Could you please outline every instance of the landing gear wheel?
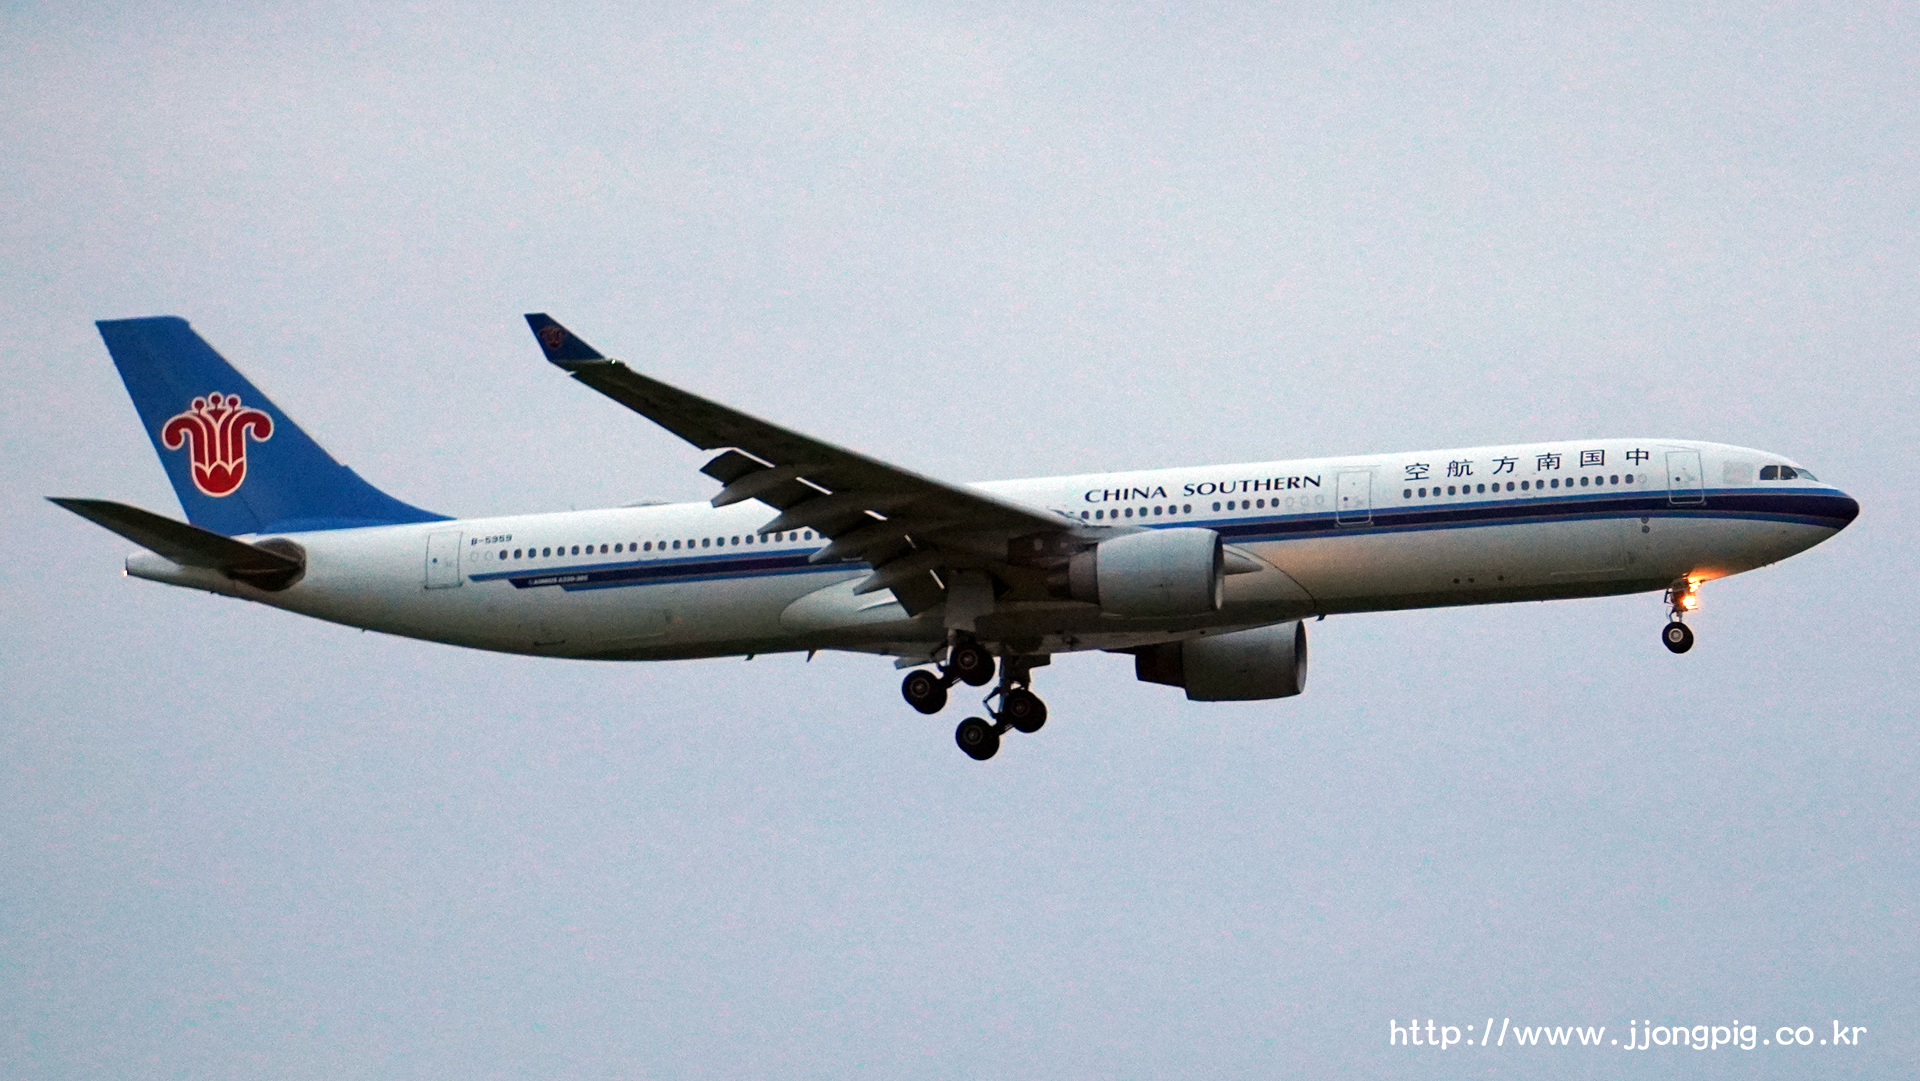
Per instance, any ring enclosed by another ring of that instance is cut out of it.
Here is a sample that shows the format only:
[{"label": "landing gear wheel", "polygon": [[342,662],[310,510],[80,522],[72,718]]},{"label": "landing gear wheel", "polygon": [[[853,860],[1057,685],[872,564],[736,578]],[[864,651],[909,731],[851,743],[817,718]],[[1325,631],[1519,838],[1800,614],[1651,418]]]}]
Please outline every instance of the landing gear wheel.
[{"label": "landing gear wheel", "polygon": [[1665,646],[1674,654],[1683,654],[1693,646],[1695,637],[1691,629],[1681,622],[1675,621],[1669,623],[1663,631],[1662,639]]},{"label": "landing gear wheel", "polygon": [[912,707],[923,714],[932,715],[944,708],[948,698],[947,685],[936,673],[924,670],[916,670],[908,673],[903,681],[901,689],[903,696]]},{"label": "landing gear wheel", "polygon": [[1004,694],[999,716],[1018,731],[1029,734],[1039,731],[1047,719],[1047,709],[1043,701],[1036,695],[1024,689],[1014,689]]},{"label": "landing gear wheel", "polygon": [[964,752],[977,761],[984,761],[993,757],[999,749],[999,735],[991,725],[979,718],[970,717],[960,722],[955,733],[956,743]]},{"label": "landing gear wheel", "polygon": [[955,644],[950,651],[948,661],[948,670],[971,686],[983,686],[994,678],[995,662],[993,656],[977,642],[964,641]]}]

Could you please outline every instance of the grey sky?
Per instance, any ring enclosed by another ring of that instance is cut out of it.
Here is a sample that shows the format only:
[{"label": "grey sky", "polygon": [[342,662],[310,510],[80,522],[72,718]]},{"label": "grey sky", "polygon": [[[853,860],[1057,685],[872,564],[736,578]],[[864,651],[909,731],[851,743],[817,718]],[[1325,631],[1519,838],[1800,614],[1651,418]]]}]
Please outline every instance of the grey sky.
[{"label": "grey sky", "polygon": [[[1889,1076],[1920,1063],[1914,713],[1916,362],[1920,357],[1920,20],[1902,7],[1355,6],[1313,16],[1271,8],[566,7],[312,4],[292,13],[154,5],[0,13],[0,347],[12,391],[0,399],[10,556],[0,569],[0,1076],[655,1077]],[[126,544],[40,499],[92,495],[179,513],[91,321],[179,313],[338,456],[403,500],[457,515],[707,497],[698,454],[545,366],[518,315],[538,309],[660,377],[875,455],[955,480],[1599,435],[1666,435],[1762,446],[1799,459],[1861,500],[1863,517],[1836,540],[1776,567],[1709,586],[1691,655],[1662,651],[1658,597],[1332,619],[1315,625],[1309,691],[1283,703],[1202,706],[1134,680],[1124,657],[1064,657],[1039,674],[1054,720],[983,767],[901,702],[885,662],[848,656],[619,666],[495,657],[337,628],[119,576]],[[1390,1017],[1482,1024],[1487,1014],[1532,1024],[1866,1024],[1864,1048],[1654,1053],[1388,1049]]]}]

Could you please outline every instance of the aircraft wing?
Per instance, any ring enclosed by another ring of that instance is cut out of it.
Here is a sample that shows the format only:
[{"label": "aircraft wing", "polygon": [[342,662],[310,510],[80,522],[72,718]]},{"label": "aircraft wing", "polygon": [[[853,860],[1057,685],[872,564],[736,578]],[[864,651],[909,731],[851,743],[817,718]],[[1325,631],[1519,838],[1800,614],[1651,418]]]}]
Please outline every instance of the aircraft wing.
[{"label": "aircraft wing", "polygon": [[861,593],[890,589],[911,614],[938,604],[945,592],[936,574],[966,567],[1006,571],[1011,540],[1032,537],[1028,546],[1035,555],[1057,546],[1076,526],[1072,521],[928,477],[801,434],[651,378],[603,355],[543,313],[525,317],[548,359],[581,382],[637,412],[703,450],[722,450],[701,469],[725,486],[711,501],[716,508],[754,498],[780,512],[758,530],[764,534],[811,528],[832,541],[813,557],[817,561],[858,560],[874,566],[874,573],[855,588]]}]

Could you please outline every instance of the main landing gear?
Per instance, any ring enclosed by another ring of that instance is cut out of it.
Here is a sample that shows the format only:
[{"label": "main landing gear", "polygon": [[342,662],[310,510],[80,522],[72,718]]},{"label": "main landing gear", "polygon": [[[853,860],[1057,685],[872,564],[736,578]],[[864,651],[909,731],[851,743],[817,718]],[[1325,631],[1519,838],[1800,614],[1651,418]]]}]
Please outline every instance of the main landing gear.
[{"label": "main landing gear", "polygon": [[967,718],[955,729],[956,744],[973,759],[983,761],[997,754],[1001,736],[1010,729],[1026,734],[1038,732],[1047,720],[1047,708],[1044,702],[1030,690],[1031,672],[1035,658],[1014,656],[1006,659],[1000,664],[1000,684],[985,700],[992,720],[991,724],[980,718]]},{"label": "main landing gear", "polygon": [[902,695],[912,707],[924,714],[933,715],[946,706],[948,689],[956,682],[964,682],[972,686],[983,686],[994,678],[995,662],[991,653],[975,639],[967,637],[956,640],[949,648],[947,662],[936,672],[917,670],[908,673],[902,684]]},{"label": "main landing gear", "polygon": [[990,681],[998,668],[999,685],[983,699],[992,721],[972,716],[962,721],[954,732],[957,745],[974,760],[987,760],[999,751],[1000,737],[1010,729],[1028,734],[1039,731],[1047,719],[1047,706],[1030,688],[1031,672],[1036,665],[1046,663],[1046,658],[1012,656],[997,665],[990,651],[970,637],[957,639],[949,649],[947,663],[936,671],[922,669],[909,672],[902,682],[902,694],[910,705],[923,714],[936,714],[947,704],[948,688],[958,681],[979,687]]},{"label": "main landing gear", "polygon": [[1680,579],[1667,590],[1666,599],[1670,607],[1670,621],[1662,631],[1662,640],[1667,649],[1676,654],[1683,654],[1692,648],[1695,638],[1693,631],[1682,622],[1685,614],[1699,608],[1698,583],[1688,579]]}]

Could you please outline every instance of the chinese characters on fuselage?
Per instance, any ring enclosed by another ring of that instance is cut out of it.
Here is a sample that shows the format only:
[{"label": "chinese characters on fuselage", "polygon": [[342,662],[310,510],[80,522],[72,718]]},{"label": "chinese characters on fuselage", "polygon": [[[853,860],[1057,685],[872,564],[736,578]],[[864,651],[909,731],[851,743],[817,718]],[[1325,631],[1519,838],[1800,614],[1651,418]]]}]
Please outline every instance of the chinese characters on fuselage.
[{"label": "chinese characters on fuselage", "polygon": [[[1534,473],[1555,472],[1563,470],[1564,456],[1557,452],[1542,452],[1534,455]],[[1404,480],[1408,482],[1428,481],[1435,466],[1426,462],[1415,462],[1403,465]],[[1579,468],[1606,467],[1607,453],[1606,449],[1586,449],[1578,452]],[[1474,476],[1475,460],[1461,459],[1446,462],[1445,474],[1449,478],[1461,478]],[[1509,456],[1492,458],[1491,475],[1514,474],[1521,459]],[[1637,448],[1626,453],[1627,460],[1635,464],[1643,463],[1651,458],[1650,452]]]}]

